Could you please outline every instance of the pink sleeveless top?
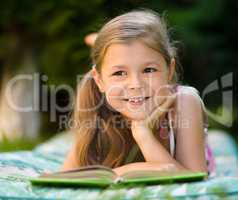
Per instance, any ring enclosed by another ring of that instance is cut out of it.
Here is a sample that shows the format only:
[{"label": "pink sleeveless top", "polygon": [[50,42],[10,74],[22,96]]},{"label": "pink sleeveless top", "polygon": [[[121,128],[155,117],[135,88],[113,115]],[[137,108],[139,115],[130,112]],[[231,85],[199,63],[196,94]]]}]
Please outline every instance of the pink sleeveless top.
[{"label": "pink sleeveless top", "polygon": [[[175,85],[174,90],[174,92],[183,92],[181,93],[188,92],[198,96],[201,102],[203,110],[204,127],[205,141],[205,153],[208,169],[209,176],[213,175],[215,172],[215,160],[212,151],[207,142],[207,134],[209,124],[208,123],[208,118],[206,113],[204,104],[202,100],[199,95],[199,93],[194,87],[178,85]],[[168,119],[169,131],[170,152],[170,153],[174,158],[175,152],[176,140],[174,134],[173,128],[172,127],[172,123],[171,118],[172,120],[171,112],[168,112],[167,115]],[[160,135],[164,134],[163,133],[163,129],[160,129]]]}]

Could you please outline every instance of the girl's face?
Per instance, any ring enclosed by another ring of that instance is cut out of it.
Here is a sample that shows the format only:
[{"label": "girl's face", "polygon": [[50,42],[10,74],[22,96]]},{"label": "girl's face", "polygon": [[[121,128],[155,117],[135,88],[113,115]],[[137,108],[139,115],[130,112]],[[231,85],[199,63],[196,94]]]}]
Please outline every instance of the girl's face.
[{"label": "girl's face", "polygon": [[[145,45],[139,41],[135,41],[129,44],[119,43],[110,45],[107,50],[102,63],[101,74],[98,74],[94,68],[92,73],[96,83],[98,86],[101,92],[105,92],[106,99],[109,105],[114,109],[130,120],[139,120],[144,119],[159,105],[158,96],[162,96],[166,94],[166,88],[164,87],[172,77],[174,70],[174,60],[172,60],[170,68],[168,67],[165,60],[161,54]],[[127,100],[134,97],[141,97],[138,102]]]}]

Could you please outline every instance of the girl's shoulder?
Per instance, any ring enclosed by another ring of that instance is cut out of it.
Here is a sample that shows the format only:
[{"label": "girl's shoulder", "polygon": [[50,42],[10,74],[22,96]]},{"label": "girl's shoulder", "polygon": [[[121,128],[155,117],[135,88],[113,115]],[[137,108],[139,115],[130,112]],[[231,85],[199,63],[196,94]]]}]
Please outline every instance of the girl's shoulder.
[{"label": "girl's shoulder", "polygon": [[176,84],[174,87],[175,91],[181,93],[188,93],[195,94],[199,96],[200,93],[199,92],[196,88],[191,86],[185,85]]},{"label": "girl's shoulder", "polygon": [[185,96],[189,95],[190,96],[194,96],[196,100],[198,100],[201,104],[203,108],[205,108],[202,98],[200,96],[200,92],[194,87],[186,85],[177,85],[179,84],[175,85],[173,90],[175,91],[173,92],[176,92],[178,96]]},{"label": "girl's shoulder", "polygon": [[174,86],[175,91],[179,94],[189,94],[193,95],[200,101],[202,109],[203,115],[204,126],[206,130],[208,127],[208,120],[207,111],[205,107],[205,105],[200,95],[200,92],[194,87],[186,85],[182,85],[178,84]]}]

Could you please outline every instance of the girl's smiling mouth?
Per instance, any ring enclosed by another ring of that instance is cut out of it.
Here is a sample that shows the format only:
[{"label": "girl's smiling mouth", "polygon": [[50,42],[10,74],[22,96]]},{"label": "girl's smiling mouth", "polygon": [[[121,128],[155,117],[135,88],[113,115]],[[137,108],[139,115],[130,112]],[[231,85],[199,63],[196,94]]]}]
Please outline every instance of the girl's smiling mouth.
[{"label": "girl's smiling mouth", "polygon": [[150,98],[149,96],[145,97],[134,97],[122,99],[125,101],[134,102],[141,102]]},{"label": "girl's smiling mouth", "polygon": [[136,97],[124,99],[122,100],[127,102],[132,106],[141,106],[144,102],[150,98],[149,96],[145,97],[138,97],[134,98]]}]

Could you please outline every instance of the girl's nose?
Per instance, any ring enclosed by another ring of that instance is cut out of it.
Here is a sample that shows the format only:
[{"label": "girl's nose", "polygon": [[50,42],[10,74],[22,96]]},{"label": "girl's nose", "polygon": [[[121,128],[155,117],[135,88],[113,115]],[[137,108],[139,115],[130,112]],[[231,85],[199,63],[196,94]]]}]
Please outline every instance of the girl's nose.
[{"label": "girl's nose", "polygon": [[129,81],[129,85],[128,83],[129,87],[129,89],[137,89],[138,87],[138,89],[142,88],[142,84],[143,84],[141,79],[139,75],[135,75],[131,76],[131,77]]}]

